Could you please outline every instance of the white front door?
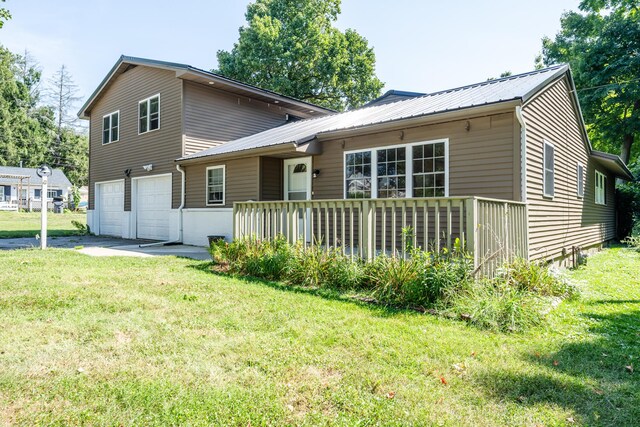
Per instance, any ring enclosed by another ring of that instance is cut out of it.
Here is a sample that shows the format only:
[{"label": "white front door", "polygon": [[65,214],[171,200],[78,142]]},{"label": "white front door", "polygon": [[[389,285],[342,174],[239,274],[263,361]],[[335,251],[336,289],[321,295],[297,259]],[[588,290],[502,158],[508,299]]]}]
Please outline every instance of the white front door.
[{"label": "white front door", "polygon": [[[311,200],[312,192],[312,157],[304,157],[302,158],[288,159],[284,160],[284,192],[285,200],[289,201],[298,201]],[[298,215],[299,220],[298,227],[298,233],[302,236],[304,232],[303,222],[304,210],[300,209]],[[307,208],[307,221],[306,228],[307,236],[311,236],[310,222],[311,210]]]}]

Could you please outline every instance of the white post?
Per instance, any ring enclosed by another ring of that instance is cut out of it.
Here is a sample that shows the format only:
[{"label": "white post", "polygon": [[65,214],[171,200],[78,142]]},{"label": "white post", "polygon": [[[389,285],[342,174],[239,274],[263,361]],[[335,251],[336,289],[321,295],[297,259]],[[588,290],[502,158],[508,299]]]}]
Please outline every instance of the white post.
[{"label": "white post", "polygon": [[42,176],[41,201],[41,232],[40,236],[41,244],[41,249],[46,249],[47,245],[47,210],[48,206],[47,199],[47,183],[48,179],[47,176]]}]

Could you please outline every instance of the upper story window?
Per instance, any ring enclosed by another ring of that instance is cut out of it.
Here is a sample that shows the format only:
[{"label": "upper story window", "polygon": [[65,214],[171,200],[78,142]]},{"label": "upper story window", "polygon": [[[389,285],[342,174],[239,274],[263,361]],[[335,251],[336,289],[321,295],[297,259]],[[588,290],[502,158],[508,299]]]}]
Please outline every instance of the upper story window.
[{"label": "upper story window", "polygon": [[447,175],[447,140],[430,141],[412,144],[345,153],[345,197],[350,199],[359,198],[395,198],[418,197],[444,197],[448,196]]},{"label": "upper story window", "polygon": [[595,203],[601,205],[606,205],[606,176],[600,172],[595,171]]},{"label": "upper story window", "polygon": [[577,196],[582,198],[583,196],[584,198],[584,167],[581,163],[577,163]]},{"label": "upper story window", "polygon": [[206,171],[207,175],[207,205],[225,205],[225,166],[223,165],[219,166],[208,167]]},{"label": "upper story window", "polygon": [[543,159],[543,195],[549,197],[553,197],[555,193],[554,184],[555,178],[554,155],[554,146],[548,142],[544,140]]},{"label": "upper story window", "polygon": [[118,141],[119,139],[119,111],[118,111],[105,115],[103,118],[103,139],[102,143],[105,144]]},{"label": "upper story window", "polygon": [[160,119],[160,95],[158,94],[139,102],[139,134],[159,129]]}]

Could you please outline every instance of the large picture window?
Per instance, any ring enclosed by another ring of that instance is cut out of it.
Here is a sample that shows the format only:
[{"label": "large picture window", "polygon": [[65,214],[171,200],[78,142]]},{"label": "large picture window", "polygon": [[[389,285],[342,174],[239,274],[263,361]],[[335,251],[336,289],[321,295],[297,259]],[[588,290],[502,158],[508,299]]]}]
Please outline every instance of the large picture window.
[{"label": "large picture window", "polygon": [[159,129],[160,117],[160,96],[159,94],[139,102],[139,134]]},{"label": "large picture window", "polygon": [[119,111],[118,111],[105,115],[103,118],[103,139],[102,143],[105,144],[118,141],[119,139]]},{"label": "large picture window", "polygon": [[606,176],[600,172],[596,171],[595,174],[595,203],[601,205],[606,205]]},{"label": "large picture window", "polygon": [[207,168],[207,205],[212,205],[216,206],[225,204],[225,166],[215,166]]},{"label": "large picture window", "polygon": [[369,150],[345,153],[345,197],[349,199],[360,198],[395,198],[418,197],[448,197],[447,162],[447,140],[439,140],[398,146],[377,148]]}]

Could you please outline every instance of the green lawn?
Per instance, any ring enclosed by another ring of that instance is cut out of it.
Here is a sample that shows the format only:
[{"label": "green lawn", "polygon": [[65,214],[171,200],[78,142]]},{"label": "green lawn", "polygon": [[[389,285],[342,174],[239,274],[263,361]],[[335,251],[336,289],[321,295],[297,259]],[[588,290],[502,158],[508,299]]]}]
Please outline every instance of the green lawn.
[{"label": "green lawn", "polygon": [[210,272],[208,263],[176,258],[92,258],[66,250],[0,252],[0,425],[318,425],[416,425],[489,426],[636,425],[640,419],[640,254],[616,247],[590,259],[588,267],[572,274],[584,287],[582,300],[563,303],[551,314],[550,325],[522,334],[500,334],[478,330],[461,322],[405,311],[391,311],[312,292],[295,291],[264,282],[224,278]]},{"label": "green lawn", "polygon": [[[0,238],[34,237],[36,234],[40,234],[41,220],[41,214],[38,212],[18,212],[0,211]],[[86,225],[86,213],[76,213],[54,214],[49,212],[47,217],[48,219],[48,236],[60,236],[79,235],[78,229],[72,225],[72,219]]]}]

